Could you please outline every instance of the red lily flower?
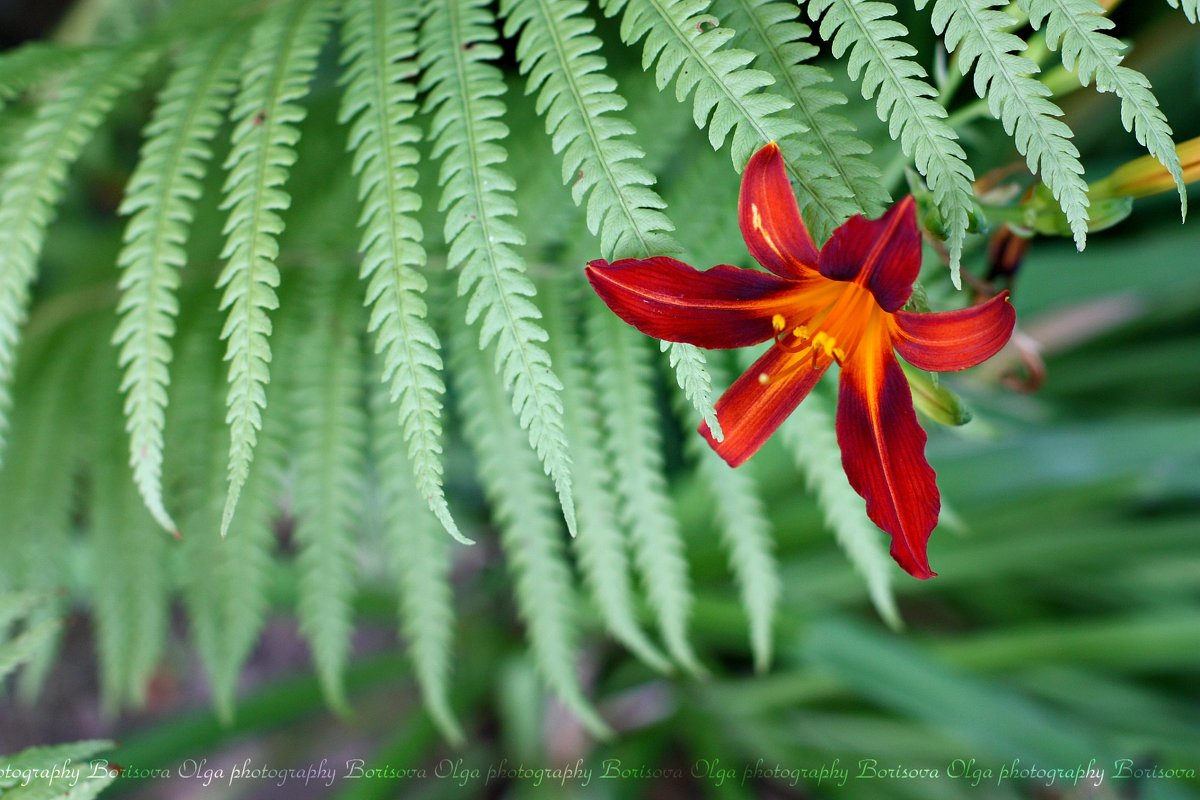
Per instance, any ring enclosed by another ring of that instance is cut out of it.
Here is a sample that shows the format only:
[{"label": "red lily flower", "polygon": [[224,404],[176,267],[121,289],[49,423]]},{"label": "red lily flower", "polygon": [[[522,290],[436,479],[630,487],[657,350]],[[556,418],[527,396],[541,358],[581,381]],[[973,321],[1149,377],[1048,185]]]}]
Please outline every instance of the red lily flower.
[{"label": "red lily flower", "polygon": [[817,383],[831,362],[841,365],[836,431],[850,485],[865,499],[868,517],[892,537],[891,555],[906,571],[920,579],[932,577],[925,546],[941,510],[934,472],[923,455],[927,436],[915,418],[910,388],[893,351],[918,368],[941,372],[973,367],[995,354],[1010,338],[1016,318],[1006,292],[972,308],[939,313],[914,313],[900,310],[908,300],[921,263],[921,242],[912,197],[906,197],[876,221],[855,216],[839,227],[819,252],[800,216],[778,147],[772,142],[755,154],[747,164],[741,187],[738,222],[750,253],[768,272],[721,265],[703,272],[670,257],[591,262],[586,271],[594,290],[620,318],[652,337],[714,349],[739,348],[774,339],[776,343],[717,400],[716,408],[725,438],[718,443],[703,423],[699,431],[731,466],[737,467],[757,451]]}]

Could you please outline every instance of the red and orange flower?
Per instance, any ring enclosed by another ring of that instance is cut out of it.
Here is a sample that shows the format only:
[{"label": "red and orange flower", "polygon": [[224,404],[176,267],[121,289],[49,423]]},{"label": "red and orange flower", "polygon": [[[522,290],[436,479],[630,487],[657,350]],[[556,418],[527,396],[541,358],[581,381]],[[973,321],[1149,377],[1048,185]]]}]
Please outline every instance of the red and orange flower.
[{"label": "red and orange flower", "polygon": [[773,339],[775,343],[715,404],[725,439],[718,442],[704,423],[699,431],[731,466],[741,465],[761,447],[817,383],[832,362],[841,366],[836,429],[849,484],[865,499],[868,516],[892,537],[891,555],[907,572],[921,579],[932,577],[925,548],[941,508],[934,472],[924,457],[926,435],[915,418],[910,388],[893,352],[920,369],[942,372],[974,367],[994,354],[1009,340],[1016,318],[1006,292],[972,308],[939,313],[914,313],[901,310],[909,299],[921,264],[921,239],[912,198],[907,196],[876,221],[855,216],[839,227],[819,252],[801,218],[778,147],[771,143],[751,157],[742,180],[738,220],[750,254],[770,272],[719,265],[703,272],[670,257],[590,262],[586,272],[595,291],[620,318],[652,337],[715,349],[740,348]]}]

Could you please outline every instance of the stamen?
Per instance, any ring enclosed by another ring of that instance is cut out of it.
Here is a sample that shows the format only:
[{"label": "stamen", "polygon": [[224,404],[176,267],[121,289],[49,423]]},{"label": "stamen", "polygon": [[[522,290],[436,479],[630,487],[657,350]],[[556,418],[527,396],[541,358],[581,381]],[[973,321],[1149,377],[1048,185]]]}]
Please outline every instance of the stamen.
[{"label": "stamen", "polygon": [[780,314],[775,314],[772,318],[772,323],[773,329],[777,332],[783,331],[786,326],[786,319]]},{"label": "stamen", "polygon": [[760,372],[757,378],[759,384],[765,386],[769,384],[771,380],[769,375],[765,372]]}]

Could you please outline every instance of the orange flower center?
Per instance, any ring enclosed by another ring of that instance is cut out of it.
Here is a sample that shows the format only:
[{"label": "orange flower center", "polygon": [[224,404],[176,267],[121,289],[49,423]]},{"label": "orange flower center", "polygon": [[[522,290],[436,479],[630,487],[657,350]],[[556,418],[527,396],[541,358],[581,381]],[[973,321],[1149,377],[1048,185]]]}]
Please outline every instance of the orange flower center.
[{"label": "orange flower center", "polygon": [[765,385],[790,375],[799,370],[823,368],[833,361],[842,366],[866,338],[880,338],[890,315],[880,307],[869,289],[856,282],[823,280],[819,285],[803,289],[803,304],[798,304],[794,315],[775,314],[772,320],[776,345],[791,355],[776,373],[759,373],[758,381]]}]

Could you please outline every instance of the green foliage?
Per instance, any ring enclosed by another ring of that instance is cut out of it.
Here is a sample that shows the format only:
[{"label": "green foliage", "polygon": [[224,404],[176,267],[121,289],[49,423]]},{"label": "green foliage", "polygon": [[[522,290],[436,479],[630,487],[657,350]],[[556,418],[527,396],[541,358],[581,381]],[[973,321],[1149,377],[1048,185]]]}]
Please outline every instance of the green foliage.
[{"label": "green foliage", "polygon": [[15,754],[0,756],[0,772],[20,776],[16,778],[0,778],[0,791],[11,800],[91,800],[112,784],[118,774],[104,769],[93,775],[88,760],[113,746],[112,742],[104,740],[88,740],[46,747],[32,747]]},{"label": "green foliage", "polygon": [[[974,66],[974,88],[979,96],[987,99],[992,114],[1003,123],[1006,132],[1014,137],[1018,150],[1025,155],[1030,170],[1038,174],[1064,210],[1078,248],[1082,250],[1086,241],[1088,197],[1078,150],[1071,141],[1072,131],[1060,118],[1062,111],[1049,99],[1050,89],[1030,76],[1039,69],[1033,61],[1018,54],[1026,49],[1025,41],[1008,31],[1013,19],[997,8],[1006,5],[1002,0],[935,0],[932,13],[934,30],[944,35],[947,47],[956,53],[963,75]],[[917,0],[918,9],[924,7],[928,0]]]},{"label": "green foliage", "polygon": [[1122,122],[1170,173],[1178,188],[1183,214],[1186,218],[1187,194],[1179,158],[1172,139],[1172,131],[1154,96],[1148,79],[1141,73],[1122,65],[1124,45],[1104,32],[1114,26],[1103,14],[1103,9],[1093,0],[1022,0],[1021,5],[1035,27],[1046,25],[1047,43],[1052,48],[1061,48],[1064,65],[1076,73],[1084,85],[1094,80],[1098,91],[1115,93],[1121,100]]},{"label": "green foliage", "polygon": [[402,431],[394,422],[395,409],[380,384],[371,394],[371,438],[383,509],[383,536],[392,570],[398,584],[401,627],[407,638],[417,681],[430,714],[445,737],[455,744],[463,742],[464,735],[449,702],[449,681],[451,668],[454,621],[450,576],[452,553],[448,543],[438,530],[438,523],[410,479]]},{"label": "green foliage", "polygon": [[296,158],[295,147],[300,135],[297,127],[307,111],[297,102],[305,96],[328,25],[330,0],[299,0],[278,5],[255,26],[241,68],[241,85],[232,110],[233,129],[231,150],[224,166],[227,171],[222,208],[230,212],[224,229],[227,239],[221,256],[228,261],[216,284],[225,290],[220,305],[228,313],[221,336],[227,343],[226,359],[229,363],[226,423],[230,426],[229,490],[221,522],[222,535],[228,531],[241,490],[248,476],[266,399],[265,387],[269,380],[271,324],[267,312],[277,307],[276,289],[280,278],[276,260],[279,250],[277,238],[285,226],[280,214],[292,201],[282,187]]},{"label": "green foliage", "polygon": [[660,426],[654,405],[651,362],[642,338],[595,301],[588,303],[587,343],[594,358],[595,391],[600,400],[617,494],[620,500],[619,519],[630,532],[634,561],[668,649],[677,662],[697,674],[703,670],[689,643],[687,629],[693,601],[683,543],[663,475]]},{"label": "green foliage", "polygon": [[[520,430],[505,410],[510,402],[500,380],[487,366],[485,358],[464,328],[451,338],[452,354],[456,357],[466,426],[464,432],[478,459],[480,476],[502,533],[500,543],[513,575],[516,603],[541,673],[562,701],[595,735],[607,736],[608,728],[584,694],[576,668],[578,599],[573,586],[573,577],[562,546],[561,531],[554,514],[554,503],[541,471]],[[487,409],[489,414],[479,414],[472,409]]]},{"label": "green foliage", "polygon": [[428,284],[420,272],[426,261],[420,224],[412,216],[422,202],[416,190],[419,130],[411,121],[416,111],[416,89],[409,79],[416,70],[416,15],[412,10],[379,0],[357,0],[344,5],[343,53],[345,93],[339,121],[351,124],[348,147],[354,155],[354,170],[359,176],[359,194],[363,209],[359,222],[364,234],[360,247],[363,254],[362,277],[367,283],[366,301],[372,310],[369,328],[376,336],[376,350],[382,353],[380,378],[389,385],[391,398],[398,406],[413,473],[420,491],[444,528],[455,538],[466,543],[449,511],[443,487],[441,401],[444,390],[439,338],[426,319],[427,310],[423,296]]},{"label": "green foliage", "polygon": [[125,370],[121,389],[126,393],[125,410],[130,441],[130,465],[143,500],[158,523],[171,532],[177,528],[163,504],[162,490],[163,434],[174,319],[178,311],[179,270],[186,264],[186,243],[212,149],[209,142],[214,137],[235,84],[236,55],[244,40],[223,32],[200,38],[186,48],[159,98],[155,114],[147,129],[138,167],[130,178],[120,212],[132,216],[125,232],[125,246],[116,262],[124,271],[119,287],[123,293],[117,309],[123,315],[113,340],[121,348],[119,363]]},{"label": "green foliage", "polygon": [[6,433],[16,347],[20,327],[27,316],[30,293],[47,228],[65,187],[66,173],[121,92],[130,90],[158,55],[142,47],[95,52],[81,59],[78,68],[58,91],[56,98],[40,105],[34,120],[24,129],[22,139],[13,150],[11,162],[0,176],[0,438]]},{"label": "green foliage", "polygon": [[955,132],[946,122],[947,111],[935,98],[937,92],[924,80],[925,70],[911,58],[918,52],[904,38],[908,30],[893,19],[897,10],[891,3],[856,0],[814,0],[808,4],[809,15],[815,20],[820,19],[820,35],[830,42],[836,59],[848,55],[847,69],[852,79],[860,81],[864,99],[875,97],[879,119],[888,122],[890,136],[898,141],[927,181],[941,215],[946,233],[952,277],[957,287],[962,248],[973,208],[973,194],[971,186],[974,176]]},{"label": "green foliage", "polygon": [[481,0],[428,1],[421,29],[422,88],[429,93],[425,111],[432,115],[430,132],[434,142],[434,156],[443,159],[438,181],[444,186],[439,209],[446,211],[445,238],[450,244],[447,260],[452,268],[460,268],[459,295],[471,297],[465,313],[468,324],[480,323],[480,348],[496,343],[496,368],[512,398],[512,408],[554,484],[569,529],[574,532],[576,525],[568,454],[562,419],[561,384],[542,345],[548,336],[539,323],[540,312],[530,298],[537,292],[514,248],[524,243],[523,236],[508,219],[516,214],[511,195],[515,182],[497,166],[506,160],[506,151],[499,142],[508,132],[502,122],[504,86],[499,72],[491,63],[500,53],[491,15]]}]

